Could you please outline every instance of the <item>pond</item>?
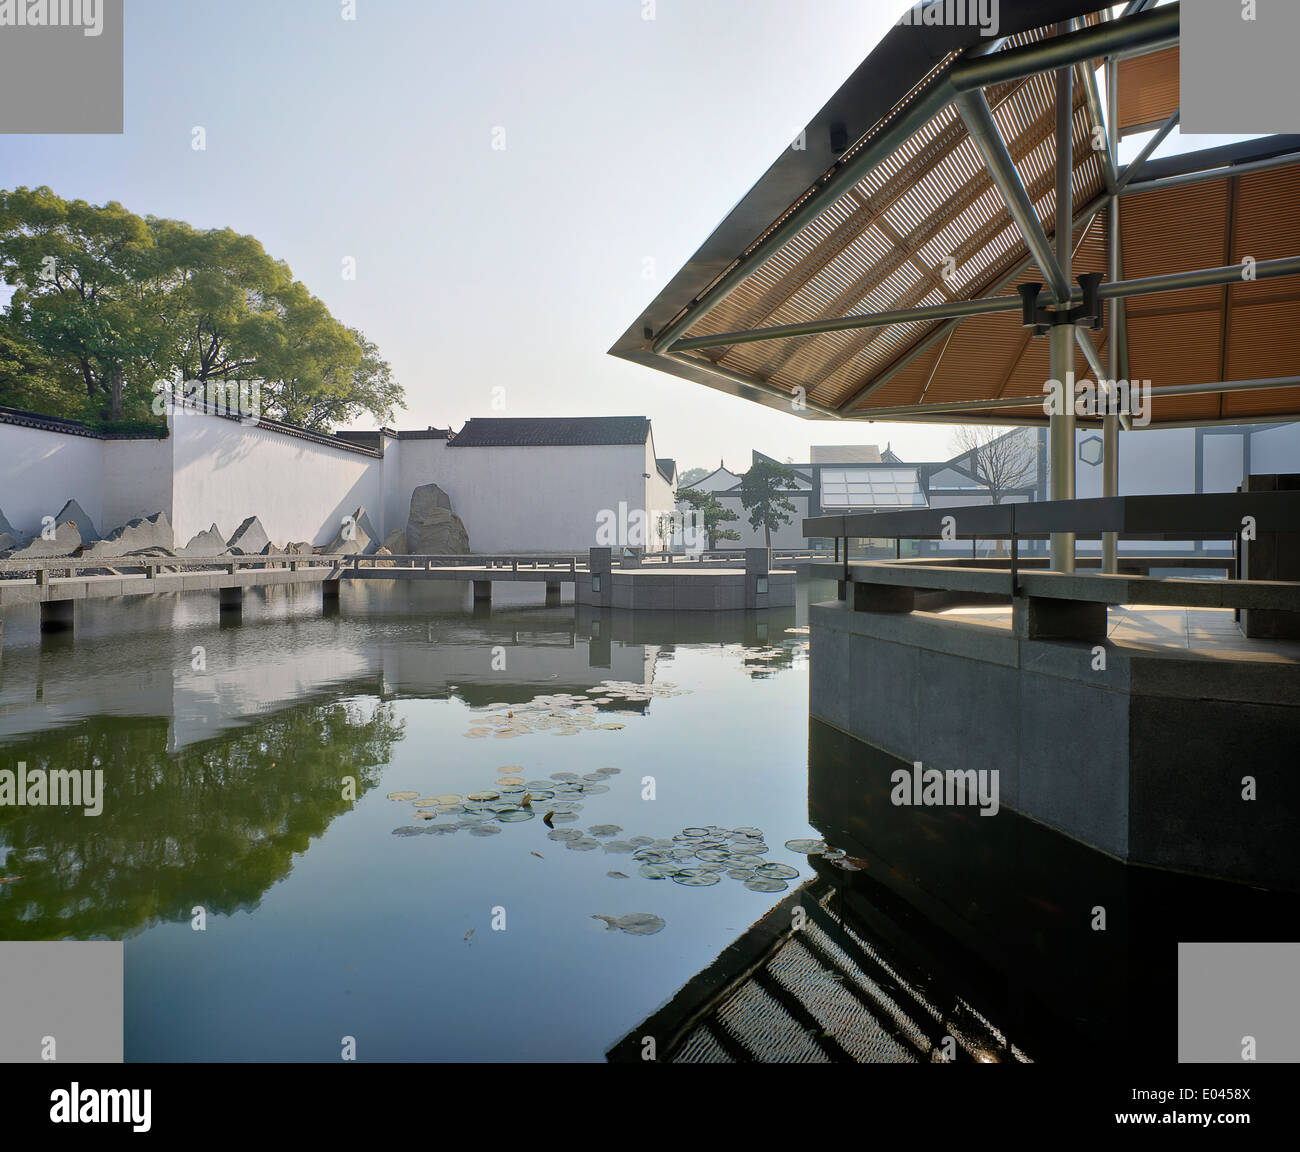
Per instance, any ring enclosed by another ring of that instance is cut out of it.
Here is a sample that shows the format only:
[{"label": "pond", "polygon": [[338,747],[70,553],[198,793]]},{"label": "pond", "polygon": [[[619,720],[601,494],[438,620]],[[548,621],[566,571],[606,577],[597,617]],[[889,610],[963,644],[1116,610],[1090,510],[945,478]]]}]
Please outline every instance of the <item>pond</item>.
[{"label": "pond", "polygon": [[81,604],[75,634],[40,636],[34,612],[6,619],[0,673],[0,767],[103,771],[103,810],[0,807],[0,939],[125,939],[127,1060],[337,1060],[348,1036],[361,1060],[596,1060],[765,913],[812,869],[785,841],[818,835],[808,822],[807,603],[832,597],[834,585],[801,581],[797,608],[757,615],[589,613],[570,604],[544,608],[540,588],[497,586],[491,610],[475,609],[464,586],[348,586],[337,611],[323,613],[317,588],[277,589],[247,595],[241,620],[220,619],[215,596],[192,594]]}]

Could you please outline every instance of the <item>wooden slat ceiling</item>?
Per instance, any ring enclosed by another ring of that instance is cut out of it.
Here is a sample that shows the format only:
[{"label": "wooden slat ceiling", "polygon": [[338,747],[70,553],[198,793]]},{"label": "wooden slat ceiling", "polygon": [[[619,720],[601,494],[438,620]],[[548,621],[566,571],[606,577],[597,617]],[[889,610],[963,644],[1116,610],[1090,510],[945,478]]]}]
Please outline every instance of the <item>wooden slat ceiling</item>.
[{"label": "wooden slat ceiling", "polygon": [[[951,104],[756,269],[728,290],[723,300],[684,334],[699,336],[1006,294],[1019,283],[1043,279],[961,119]],[[846,416],[869,417],[873,409],[913,408],[889,419],[926,418],[925,405],[999,398],[1041,397],[1049,371],[1049,340],[1030,336],[1017,310],[946,322],[920,322],[694,350],[689,357],[791,391],[803,387],[807,400],[836,409],[866,390]],[[1126,303],[1128,377],[1161,386],[1292,375],[1300,365],[1300,276],[1132,297]],[[1300,248],[1300,166],[1127,195],[1121,199],[1122,279],[1295,256]],[[1047,235],[1056,227],[1054,93],[1051,76],[1040,75],[988,89],[985,95]],[[1152,405],[1152,424],[1247,419],[1300,412],[1300,387],[1160,398]],[[1175,49],[1121,63],[1121,123],[1135,126],[1161,122],[1177,105],[1178,53]],[[1078,216],[1105,192],[1101,164],[1090,144],[1093,125],[1086,105],[1081,70],[1075,70],[1073,215]],[[1110,212],[1101,210],[1074,232],[1073,273],[1105,271]],[[1041,412],[1016,406],[947,415],[947,419],[1033,421]],[[1109,304],[1106,330],[1088,334],[1104,359],[1115,309]],[[1076,376],[1092,378],[1088,362],[1076,354]],[[1048,34],[1041,30],[1010,39],[1008,47]],[[943,276],[946,256],[955,261],[955,273]]]},{"label": "wooden slat ceiling", "polygon": [[1120,61],[1118,68],[1119,123],[1122,135],[1154,128],[1170,116],[1179,106],[1179,48],[1175,46],[1162,51]]}]

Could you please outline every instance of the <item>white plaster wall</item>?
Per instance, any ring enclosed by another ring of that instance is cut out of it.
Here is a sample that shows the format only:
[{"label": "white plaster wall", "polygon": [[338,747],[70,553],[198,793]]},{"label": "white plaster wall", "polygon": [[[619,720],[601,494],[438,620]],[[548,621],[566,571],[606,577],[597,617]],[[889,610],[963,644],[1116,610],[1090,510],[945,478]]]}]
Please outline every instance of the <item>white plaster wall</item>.
[{"label": "white plaster wall", "polygon": [[173,440],[169,437],[157,439],[107,440],[102,442],[103,470],[103,523],[97,524],[102,534],[137,517],[149,516],[161,511],[171,520],[173,515],[172,482],[172,462]]},{"label": "white plaster wall", "polygon": [[30,536],[38,535],[44,516],[56,516],[68,499],[76,499],[102,534],[104,514],[103,446],[106,442],[98,439],[0,423],[0,508],[14,527]]},{"label": "white plaster wall", "polygon": [[457,447],[449,445],[440,453],[436,470],[441,474],[430,477],[448,493],[453,509],[465,524],[473,552],[583,551],[596,544],[597,517],[605,508],[617,514],[620,501],[627,504],[628,511],[645,508],[647,497],[643,446]]},{"label": "white plaster wall", "polygon": [[173,527],[179,544],[215,523],[227,538],[245,517],[257,515],[271,540],[278,545],[300,540],[326,544],[336,535],[344,517],[362,505],[373,520],[377,512],[382,520],[383,496],[382,461],[370,456],[209,415],[187,412],[170,417],[173,440]]},{"label": "white plaster wall", "polygon": [[[777,549],[803,549],[807,547],[807,540],[802,531],[802,522],[808,515],[809,495],[787,493],[786,497],[794,507],[793,519],[772,532],[772,548]],[[749,513],[744,509],[739,495],[730,496],[719,495],[719,503],[736,513],[739,519],[721,526],[740,533],[740,541],[719,540],[719,548],[764,547],[767,540],[762,529],[754,530],[749,523]]]}]

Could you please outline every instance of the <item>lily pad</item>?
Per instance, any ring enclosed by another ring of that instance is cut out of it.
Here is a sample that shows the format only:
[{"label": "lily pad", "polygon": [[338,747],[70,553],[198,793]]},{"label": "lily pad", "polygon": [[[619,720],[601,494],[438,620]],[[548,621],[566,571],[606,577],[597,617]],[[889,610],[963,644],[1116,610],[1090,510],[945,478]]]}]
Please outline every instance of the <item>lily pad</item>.
[{"label": "lily pad", "polygon": [[558,824],[572,823],[578,821],[578,814],[575,812],[561,811],[552,811],[551,816],[552,824]]},{"label": "lily pad", "polygon": [[634,847],[630,842],[618,840],[606,840],[603,845],[603,849],[606,853],[619,854],[633,853]]},{"label": "lily pad", "polygon": [[640,835],[629,838],[629,842],[637,846],[645,846],[653,844],[653,838],[646,836]]},{"label": "lily pad", "polygon": [[750,880],[754,875],[753,869],[747,868],[732,868],[727,870],[725,874],[729,877],[740,880]]},{"label": "lily pad", "polygon": [[464,798],[459,794],[444,794],[434,797],[440,804],[459,804]]},{"label": "lily pad", "polygon": [[773,879],[793,879],[799,877],[799,870],[791,866],[779,863],[765,863],[754,868],[756,875]]},{"label": "lily pad", "polygon": [[723,862],[728,861],[732,853],[724,849],[715,847],[704,847],[697,850],[696,855],[700,860],[714,862]]},{"label": "lily pad", "polygon": [[688,886],[709,886],[719,882],[720,878],[717,874],[698,868],[688,868],[676,871],[670,878],[676,883]]},{"label": "lily pad", "polygon": [[528,809],[521,809],[517,808],[510,811],[498,813],[497,820],[501,822],[520,822],[535,819],[536,813]]},{"label": "lily pad", "polygon": [[477,802],[488,802],[496,800],[500,797],[501,793],[495,790],[484,790],[469,794],[467,799]]},{"label": "lily pad", "polygon": [[784,891],[788,888],[788,884],[783,880],[774,878],[759,876],[754,876],[744,882],[746,888],[755,891],[773,893]]},{"label": "lily pad", "polygon": [[739,853],[729,853],[725,860],[734,867],[756,867],[765,863],[762,857],[753,854]]},{"label": "lily pad", "polygon": [[745,826],[731,829],[733,836],[741,836],[750,837],[754,839],[762,839],[763,835],[762,831],[757,828]]},{"label": "lily pad", "polygon": [[564,771],[551,774],[551,780],[570,782],[579,780],[578,774],[571,772]]},{"label": "lily pad", "polygon": [[621,826],[610,824],[592,825],[588,833],[593,836],[602,837],[615,835],[622,830]]},{"label": "lily pad", "polygon": [[387,799],[394,801],[400,801],[415,800],[420,794],[414,791],[396,791],[388,794]]},{"label": "lily pad", "polygon": [[653,880],[661,880],[670,877],[677,869],[676,864],[654,863],[643,863],[638,872],[642,877]]},{"label": "lily pad", "polygon": [[588,851],[600,847],[600,842],[590,837],[582,837],[580,838],[567,841],[565,845],[567,849],[578,851]]},{"label": "lily pad", "polygon": [[617,871],[609,871],[606,875],[611,878],[622,879],[626,879],[630,878],[627,874]]},{"label": "lily pad", "polygon": [[642,913],[633,913],[618,918],[617,925],[620,930],[628,934],[645,935],[657,933],[666,926],[666,921],[657,915]]},{"label": "lily pad", "polygon": [[474,826],[469,829],[471,835],[482,836],[487,836],[499,834],[501,830],[497,825],[489,823],[482,823]]},{"label": "lily pad", "polygon": [[792,839],[785,842],[784,847],[793,852],[810,855],[819,854],[826,850],[827,845],[825,841],[818,839]]}]

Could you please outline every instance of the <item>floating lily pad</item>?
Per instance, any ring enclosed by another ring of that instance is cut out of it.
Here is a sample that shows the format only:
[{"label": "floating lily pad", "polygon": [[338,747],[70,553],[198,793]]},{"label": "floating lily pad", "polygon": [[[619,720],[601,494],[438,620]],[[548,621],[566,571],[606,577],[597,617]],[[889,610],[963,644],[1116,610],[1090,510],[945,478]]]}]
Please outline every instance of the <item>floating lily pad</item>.
[{"label": "floating lily pad", "polygon": [[553,824],[557,823],[562,824],[576,822],[579,815],[575,812],[569,812],[555,811],[551,813],[551,820]]},{"label": "floating lily pad", "polygon": [[799,870],[791,866],[779,863],[766,863],[755,867],[754,872],[759,876],[776,879],[792,879],[799,876]]},{"label": "floating lily pad", "polygon": [[643,863],[638,871],[642,877],[653,880],[661,880],[670,877],[677,869],[676,864],[654,863]]},{"label": "floating lily pad", "polygon": [[818,839],[792,839],[785,842],[785,848],[793,852],[810,855],[823,853],[827,847],[826,841]]},{"label": "floating lily pad", "polygon": [[627,874],[617,871],[609,871],[606,875],[611,878],[622,879],[626,879],[630,878]]},{"label": "floating lily pad", "polygon": [[503,812],[499,812],[496,819],[501,822],[520,822],[535,819],[536,813],[528,809],[523,809],[517,808],[510,811]]},{"label": "floating lily pad", "polygon": [[506,785],[499,788],[498,790],[501,797],[511,799],[525,795],[529,790],[521,784],[517,785]]},{"label": "floating lily pad", "polygon": [[600,847],[600,842],[590,837],[582,837],[577,839],[567,841],[565,845],[567,849],[578,851],[588,851]]},{"label": "floating lily pad", "polygon": [[640,835],[629,838],[629,842],[637,846],[645,846],[653,844],[653,838],[646,836]]},{"label": "floating lily pad", "polygon": [[450,823],[435,823],[431,824],[425,829],[429,834],[442,835],[452,834],[460,830],[462,826],[460,822],[452,822]]},{"label": "floating lily pad", "polygon": [[444,794],[433,797],[441,804],[459,804],[464,798],[459,794]]},{"label": "floating lily pad", "polygon": [[606,767],[602,767],[596,770],[596,772],[604,776],[610,776],[622,773],[620,768],[608,766]]},{"label": "floating lily pad", "polygon": [[728,877],[740,880],[747,880],[753,877],[754,873],[753,869],[747,868],[732,868],[725,871]]},{"label": "floating lily pad", "polygon": [[489,821],[492,817],[487,812],[464,812],[460,818],[460,822],[466,826],[469,826]]},{"label": "floating lily pad", "polygon": [[392,834],[396,836],[411,836],[422,835],[427,832],[427,828],[416,826],[404,826],[393,829]]},{"label": "floating lily pad", "polygon": [[670,878],[676,883],[688,886],[709,886],[719,882],[720,878],[717,874],[698,868],[687,868],[676,871]]},{"label": "floating lily pad", "polygon": [[785,891],[789,886],[784,880],[761,876],[754,876],[744,882],[746,888],[755,891],[770,893]]},{"label": "floating lily pad", "polygon": [[763,864],[764,860],[758,855],[742,853],[729,853],[726,858],[727,862],[736,867],[756,867]]},{"label": "floating lily pad", "polygon": [[534,803],[552,800],[556,796],[554,792],[548,789],[542,789],[536,790],[528,789],[526,795],[530,796],[530,801]]},{"label": "floating lily pad", "polygon": [[554,783],[551,779],[540,779],[527,781],[524,786],[531,792],[536,792],[549,790],[553,789]]},{"label": "floating lily pad", "polygon": [[638,849],[634,854],[634,858],[643,862],[662,863],[670,861],[672,858],[669,852],[649,846],[645,846]]},{"label": "floating lily pad", "polygon": [[571,772],[564,771],[551,774],[551,779],[559,781],[570,782],[579,780],[578,774]]},{"label": "floating lily pad", "polygon": [[565,841],[578,839],[582,837],[583,833],[577,829],[552,829],[547,835],[549,840],[558,841]]},{"label": "floating lily pad", "polygon": [[607,730],[621,730],[625,725],[618,723],[607,723],[596,726]]},{"label": "floating lily pad", "polygon": [[645,935],[657,933],[666,926],[666,921],[657,915],[642,913],[633,913],[618,918],[617,925],[620,930],[628,934]]},{"label": "floating lily pad", "polygon": [[620,854],[633,853],[634,847],[630,842],[618,840],[609,840],[604,842],[603,849],[606,853]]},{"label": "floating lily pad", "polygon": [[609,785],[601,784],[589,784],[583,784],[581,790],[583,794],[592,795],[606,793],[610,791]]},{"label": "floating lily pad", "polygon": [[424,797],[413,801],[413,806],[417,808],[430,808],[437,807],[439,803],[436,797]]},{"label": "floating lily pad", "polygon": [[700,860],[714,862],[727,861],[732,854],[725,849],[714,847],[704,847],[697,850],[696,854]]},{"label": "floating lily pad", "polygon": [[483,836],[487,836],[499,834],[501,830],[497,825],[489,823],[482,823],[474,826],[469,829],[470,835]]},{"label": "floating lily pad", "polygon": [[387,799],[394,801],[400,801],[415,800],[420,794],[414,791],[396,791],[388,794]]},{"label": "floating lily pad", "polygon": [[522,777],[514,776],[507,776],[498,778],[497,784],[501,786],[509,786],[524,785],[524,781]]},{"label": "floating lily pad", "polygon": [[698,866],[701,871],[712,873],[720,873],[726,871],[728,867],[727,863],[715,862],[705,862]]},{"label": "floating lily pad", "polygon": [[741,836],[750,837],[756,839],[760,839],[764,836],[760,829],[752,827],[739,827],[731,830],[734,836]]},{"label": "floating lily pad", "polygon": [[622,830],[621,826],[610,824],[592,825],[589,831],[589,835],[600,837],[615,835]]},{"label": "floating lily pad", "polygon": [[847,853],[842,849],[831,847],[827,847],[821,854],[825,860],[832,861],[844,858]]}]

